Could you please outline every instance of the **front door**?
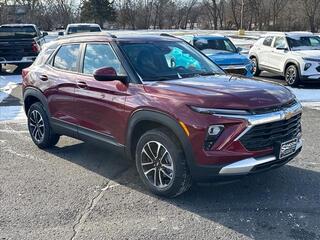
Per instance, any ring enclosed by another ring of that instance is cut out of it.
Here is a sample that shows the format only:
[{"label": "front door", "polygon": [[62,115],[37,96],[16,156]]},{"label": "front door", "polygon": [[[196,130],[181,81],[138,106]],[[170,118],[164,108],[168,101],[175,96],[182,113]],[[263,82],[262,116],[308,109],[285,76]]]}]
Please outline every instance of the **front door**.
[{"label": "front door", "polygon": [[127,75],[111,46],[107,43],[91,43],[85,45],[81,79],[78,79],[77,86],[75,91],[76,99],[76,105],[79,122],[78,132],[82,138],[89,137],[97,138],[104,141],[110,141],[116,143],[123,136],[119,136],[119,128],[124,128],[124,119],[122,118],[124,109],[124,105],[127,94],[127,85],[119,81],[97,81],[93,76],[94,70],[104,67],[111,67],[115,69],[118,75]]}]

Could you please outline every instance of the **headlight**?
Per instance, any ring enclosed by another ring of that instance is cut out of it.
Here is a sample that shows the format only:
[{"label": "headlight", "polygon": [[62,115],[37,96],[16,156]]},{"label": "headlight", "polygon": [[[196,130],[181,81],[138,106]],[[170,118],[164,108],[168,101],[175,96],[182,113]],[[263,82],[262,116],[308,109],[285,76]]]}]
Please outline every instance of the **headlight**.
[{"label": "headlight", "polygon": [[306,61],[320,62],[320,59],[318,58],[313,58],[303,57],[302,59]]},{"label": "headlight", "polygon": [[245,110],[229,109],[222,109],[210,108],[206,108],[200,107],[190,106],[191,109],[199,113],[209,114],[226,115],[250,115],[251,113]]}]

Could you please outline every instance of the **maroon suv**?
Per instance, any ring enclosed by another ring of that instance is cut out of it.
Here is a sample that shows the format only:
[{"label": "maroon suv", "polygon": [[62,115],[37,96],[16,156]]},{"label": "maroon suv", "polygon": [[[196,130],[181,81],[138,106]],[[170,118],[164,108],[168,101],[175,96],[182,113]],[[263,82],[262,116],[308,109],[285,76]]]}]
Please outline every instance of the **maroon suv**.
[{"label": "maroon suv", "polygon": [[58,142],[60,135],[66,135],[86,141],[108,144],[126,153],[128,157],[135,161],[141,179],[148,189],[159,195],[174,196],[182,193],[188,189],[192,180],[200,181],[210,179],[225,180],[266,170],[280,166],[288,162],[300,152],[302,146],[301,137],[301,105],[290,91],[284,87],[260,81],[227,75],[204,55],[182,40],[167,36],[126,36],[120,37],[97,33],[76,35],[60,39],[45,46],[33,65],[23,71],[23,88],[24,104],[28,119],[28,127],[34,143],[41,148],[51,147]]}]

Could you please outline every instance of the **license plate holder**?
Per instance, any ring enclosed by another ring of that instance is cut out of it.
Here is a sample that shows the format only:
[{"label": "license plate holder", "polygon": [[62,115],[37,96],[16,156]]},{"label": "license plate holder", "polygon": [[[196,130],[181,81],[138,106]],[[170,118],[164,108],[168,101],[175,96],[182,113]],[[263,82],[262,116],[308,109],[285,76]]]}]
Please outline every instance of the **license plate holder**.
[{"label": "license plate holder", "polygon": [[288,157],[296,152],[296,148],[298,143],[298,138],[295,138],[288,141],[280,143],[278,158],[281,159]]}]

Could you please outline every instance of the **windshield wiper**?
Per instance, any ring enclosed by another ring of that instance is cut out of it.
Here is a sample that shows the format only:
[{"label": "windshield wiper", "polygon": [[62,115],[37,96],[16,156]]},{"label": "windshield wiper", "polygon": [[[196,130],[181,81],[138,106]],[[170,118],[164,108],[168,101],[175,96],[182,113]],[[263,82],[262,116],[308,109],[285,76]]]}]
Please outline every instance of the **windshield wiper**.
[{"label": "windshield wiper", "polygon": [[209,76],[216,75],[216,73],[212,72],[203,72],[198,74],[201,76]]}]

